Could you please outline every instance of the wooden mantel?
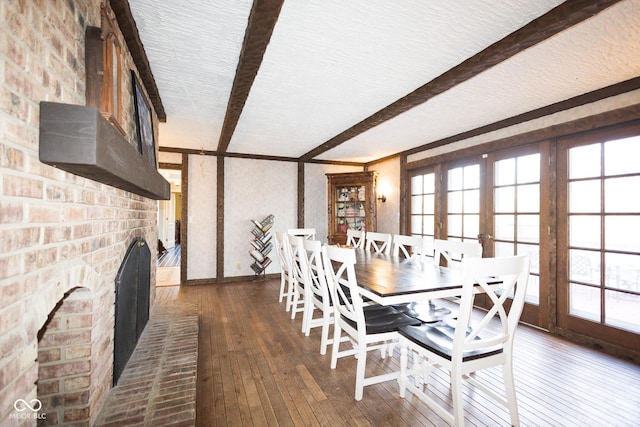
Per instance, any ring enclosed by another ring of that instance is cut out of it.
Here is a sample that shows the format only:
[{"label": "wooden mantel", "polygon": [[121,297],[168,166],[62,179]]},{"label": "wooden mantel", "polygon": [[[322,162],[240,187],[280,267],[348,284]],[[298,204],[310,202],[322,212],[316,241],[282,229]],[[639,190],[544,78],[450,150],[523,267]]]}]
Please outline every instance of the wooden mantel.
[{"label": "wooden mantel", "polygon": [[40,161],[74,174],[156,200],[168,200],[170,196],[170,185],[151,163],[128,142],[118,130],[106,120],[96,108],[77,105],[47,102],[40,102],[40,113],[39,157]]}]

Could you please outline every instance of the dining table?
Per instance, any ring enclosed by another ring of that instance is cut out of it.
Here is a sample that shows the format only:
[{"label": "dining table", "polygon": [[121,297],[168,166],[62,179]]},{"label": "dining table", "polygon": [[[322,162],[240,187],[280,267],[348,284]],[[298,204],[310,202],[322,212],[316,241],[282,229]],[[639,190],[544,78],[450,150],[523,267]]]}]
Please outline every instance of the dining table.
[{"label": "dining table", "polygon": [[[460,268],[440,266],[435,265],[432,258],[416,259],[406,258],[389,254],[379,254],[362,249],[354,249],[356,256],[356,262],[354,267],[358,284],[361,288],[362,295],[377,303],[384,305],[391,305],[423,301],[439,298],[458,297],[462,292],[462,272]],[[489,280],[490,285],[498,287],[501,283],[501,279]],[[478,285],[475,293],[481,293],[482,289]]]}]

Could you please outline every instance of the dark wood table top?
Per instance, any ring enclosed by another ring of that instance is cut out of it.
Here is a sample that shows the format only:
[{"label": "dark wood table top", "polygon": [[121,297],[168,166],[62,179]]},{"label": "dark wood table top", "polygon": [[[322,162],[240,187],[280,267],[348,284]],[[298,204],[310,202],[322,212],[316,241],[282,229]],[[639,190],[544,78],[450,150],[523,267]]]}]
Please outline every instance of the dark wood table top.
[{"label": "dark wood table top", "polygon": [[424,261],[419,261],[370,252],[363,249],[355,249],[356,257],[355,272],[358,283],[363,289],[363,295],[381,304],[394,304],[438,298],[460,296],[462,288],[462,276],[461,271],[455,268],[448,268],[433,265],[431,259]]}]

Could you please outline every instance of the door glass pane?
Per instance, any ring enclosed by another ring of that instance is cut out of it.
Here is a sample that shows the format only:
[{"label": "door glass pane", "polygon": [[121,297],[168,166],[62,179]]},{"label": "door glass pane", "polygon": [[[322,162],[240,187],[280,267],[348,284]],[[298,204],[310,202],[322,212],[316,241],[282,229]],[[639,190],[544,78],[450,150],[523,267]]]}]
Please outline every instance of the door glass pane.
[{"label": "door glass pane", "polygon": [[495,238],[501,240],[509,240],[513,241],[515,237],[515,215],[509,215],[501,214],[494,216],[494,228]]},{"label": "door glass pane", "polygon": [[638,316],[638,307],[640,307],[640,295],[635,295],[627,293],[606,290],[605,293],[605,323],[639,333],[640,333],[640,316]]},{"label": "door glass pane", "polygon": [[496,257],[500,257],[513,256],[515,255],[515,247],[513,243],[509,242],[505,243],[506,242],[495,242],[494,247],[494,252]]},{"label": "door glass pane", "polygon": [[434,219],[434,215],[423,215],[424,221],[423,234],[429,236],[434,236],[435,234],[434,225],[435,223]]},{"label": "door glass pane", "polygon": [[463,192],[459,191],[453,192],[448,192],[448,211],[451,213],[463,213]]},{"label": "door glass pane", "polygon": [[601,176],[601,151],[600,144],[594,144],[585,146],[572,148],[569,153],[569,179],[575,179]]},{"label": "door glass pane", "polygon": [[479,194],[480,194],[479,190],[468,190],[464,192],[464,213],[480,213],[480,198]]},{"label": "door glass pane", "polygon": [[569,280],[596,285],[600,286],[600,252],[595,251],[569,250]]},{"label": "door glass pane", "polygon": [[594,321],[599,322],[600,320],[600,292],[598,288],[571,283],[570,286],[570,306],[569,310],[572,315]]},{"label": "door glass pane", "polygon": [[605,217],[605,248],[609,250],[630,251],[636,252],[640,251],[639,243],[640,241],[640,215],[636,216],[612,216],[610,215]]},{"label": "door glass pane", "polygon": [[476,189],[480,187],[480,182],[479,184],[480,176],[480,168],[478,164],[463,167],[464,168],[463,177],[464,181],[464,189]]},{"label": "door glass pane", "polygon": [[508,159],[500,160],[495,162],[494,167],[495,173],[494,182],[494,186],[500,186],[511,185],[515,184],[515,158],[510,158]]},{"label": "door glass pane", "polygon": [[433,213],[435,208],[434,201],[434,196],[433,194],[429,194],[424,196],[424,205],[423,212],[426,213]]},{"label": "door glass pane", "polygon": [[600,180],[589,180],[587,181],[583,181],[571,182],[569,185],[569,213],[598,213],[601,211]]},{"label": "door glass pane", "polygon": [[606,268],[605,277],[606,287],[635,292],[640,294],[640,255],[631,255],[605,252],[605,262]]},{"label": "door glass pane", "polygon": [[601,246],[601,237],[600,216],[590,215],[581,215],[579,216],[573,215],[569,217],[569,245],[573,247],[578,247],[599,249]]},{"label": "door glass pane", "polygon": [[434,193],[435,191],[435,174],[433,173],[429,173],[424,175],[424,193],[427,194]]},{"label": "door glass pane", "polygon": [[411,194],[422,194],[423,192],[423,176],[421,175],[416,175],[418,176],[413,176],[411,179]]},{"label": "door glass pane", "polygon": [[539,249],[538,245],[517,244],[517,255],[528,255],[530,260],[530,272],[535,274],[539,274],[540,272],[539,253]]},{"label": "door glass pane", "polygon": [[419,235],[423,234],[422,224],[423,222],[423,217],[418,215],[412,215],[411,218],[411,230],[413,234],[419,234]]},{"label": "door glass pane", "polygon": [[605,142],[604,147],[604,171],[606,176],[626,174],[636,173],[640,173],[640,163],[638,159],[640,156],[640,135],[634,137]]},{"label": "door glass pane", "polygon": [[423,196],[419,195],[416,195],[411,197],[411,213],[415,215],[416,214],[420,214],[422,213],[423,203]]},{"label": "door glass pane", "polygon": [[464,225],[463,236],[465,240],[472,239],[477,239],[479,232],[479,215],[475,214],[464,214]]},{"label": "door glass pane", "polygon": [[517,208],[518,212],[540,212],[540,188],[539,184],[531,184],[529,185],[521,185],[517,187]]},{"label": "door glass pane", "polygon": [[511,186],[512,187],[503,187],[494,189],[494,202],[495,206],[494,208],[495,212],[503,212],[508,213],[514,212],[515,206],[515,187]]},{"label": "door glass pane", "polygon": [[[634,177],[611,178],[604,180],[605,208],[605,213],[636,213],[640,212],[640,176],[632,176]],[[634,160],[640,164],[640,158]]]},{"label": "door glass pane", "polygon": [[463,187],[462,168],[456,168],[448,171],[448,191],[461,190]]},{"label": "door glass pane", "polygon": [[517,215],[517,237],[519,241],[535,243],[539,242],[539,215]]},{"label": "door glass pane", "polygon": [[463,216],[459,214],[455,215],[450,214],[448,217],[448,236],[462,236],[462,220]]},{"label": "door glass pane", "polygon": [[519,157],[517,159],[517,181],[519,184],[533,182],[540,182],[540,157],[539,152],[535,154]]}]

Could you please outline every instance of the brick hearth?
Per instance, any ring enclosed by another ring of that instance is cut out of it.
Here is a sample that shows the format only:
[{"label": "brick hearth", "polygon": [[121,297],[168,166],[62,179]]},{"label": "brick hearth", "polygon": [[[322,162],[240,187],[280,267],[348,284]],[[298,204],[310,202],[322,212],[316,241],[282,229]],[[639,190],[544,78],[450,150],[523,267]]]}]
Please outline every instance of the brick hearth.
[{"label": "brick hearth", "polygon": [[94,426],[150,425],[156,426],[195,426],[198,325],[198,307],[192,304],[169,301],[156,302],[148,323],[141,336],[137,346],[119,380],[117,385],[110,392]]}]

